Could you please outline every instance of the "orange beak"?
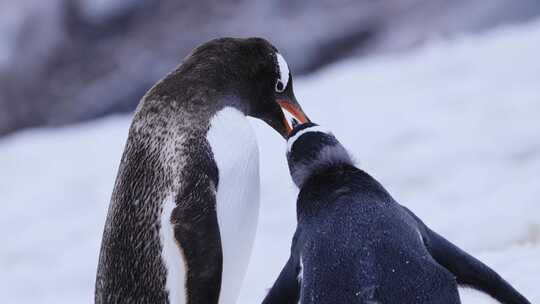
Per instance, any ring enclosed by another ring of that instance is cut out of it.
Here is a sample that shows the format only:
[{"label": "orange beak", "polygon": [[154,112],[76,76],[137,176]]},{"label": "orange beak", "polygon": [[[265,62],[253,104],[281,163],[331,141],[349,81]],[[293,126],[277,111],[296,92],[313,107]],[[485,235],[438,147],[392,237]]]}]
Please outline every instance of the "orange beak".
[{"label": "orange beak", "polygon": [[299,124],[303,124],[309,122],[309,120],[303,111],[299,106],[294,104],[288,100],[280,99],[278,102],[284,114],[284,124],[287,130],[287,136],[291,133],[295,125]]}]

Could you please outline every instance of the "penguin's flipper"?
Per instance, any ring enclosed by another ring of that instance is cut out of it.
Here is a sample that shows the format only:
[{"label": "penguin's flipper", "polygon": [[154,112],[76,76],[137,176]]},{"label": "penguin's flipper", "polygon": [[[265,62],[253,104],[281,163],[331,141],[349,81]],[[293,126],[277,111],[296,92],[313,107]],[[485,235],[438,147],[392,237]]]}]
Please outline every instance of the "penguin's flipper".
[{"label": "penguin's flipper", "polygon": [[297,304],[299,299],[300,293],[300,284],[298,276],[299,268],[299,264],[298,259],[291,255],[291,256],[282,270],[278,278],[263,301],[263,304]]},{"label": "penguin's flipper", "polygon": [[176,240],[181,247],[187,270],[185,286],[188,296],[187,303],[217,303],[219,298],[221,285],[223,257],[218,222],[215,208],[212,208],[216,203],[214,182],[205,176],[191,175],[198,177],[188,181],[188,185],[183,193],[176,198],[176,208],[173,214],[175,226],[174,235]]},{"label": "penguin's flipper", "polygon": [[441,265],[455,275],[458,284],[468,286],[484,292],[502,303],[509,304],[529,304],[531,303],[493,270],[478,260],[430,229],[417,217],[411,211],[404,207],[405,210],[415,218],[419,225],[420,231],[427,249],[433,258]]}]

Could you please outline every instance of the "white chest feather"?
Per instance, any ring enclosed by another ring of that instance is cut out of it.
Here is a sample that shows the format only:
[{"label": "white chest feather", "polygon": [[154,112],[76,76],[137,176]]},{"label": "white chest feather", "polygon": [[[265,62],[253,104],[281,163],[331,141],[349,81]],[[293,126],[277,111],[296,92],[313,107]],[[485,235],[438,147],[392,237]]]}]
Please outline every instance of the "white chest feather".
[{"label": "white chest feather", "polygon": [[222,282],[219,304],[232,304],[236,302],[249,261],[256,230],[259,210],[259,153],[255,135],[245,115],[233,108],[225,108],[212,117],[210,130],[207,135],[219,173],[219,182],[216,196],[217,206],[217,215],[221,238],[223,254],[223,265]]}]

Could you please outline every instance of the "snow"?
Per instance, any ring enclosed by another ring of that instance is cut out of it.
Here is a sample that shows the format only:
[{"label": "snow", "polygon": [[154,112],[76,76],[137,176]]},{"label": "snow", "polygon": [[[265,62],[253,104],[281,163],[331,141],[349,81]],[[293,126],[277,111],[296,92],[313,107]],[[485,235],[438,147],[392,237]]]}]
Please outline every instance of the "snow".
[{"label": "snow", "polygon": [[[379,179],[398,201],[410,208],[435,230],[490,265],[534,303],[540,302],[540,135],[540,98],[538,92],[540,80],[540,20],[526,25],[498,29],[479,36],[466,36],[450,41],[441,41],[410,53],[352,60],[335,65],[313,76],[296,81],[296,93],[304,109],[313,120],[332,130],[357,159],[361,167]],[[4,303],[88,303],[93,301],[93,286],[102,231],[115,176],[127,134],[130,117],[117,116],[71,127],[25,131],[0,140],[0,230],[0,292]],[[295,223],[295,189],[288,173],[285,160],[286,144],[276,133],[260,122],[252,120],[259,140],[262,184],[260,221],[253,254],[239,303],[258,303],[271,285],[286,260]],[[496,303],[477,292],[463,290],[463,303]]]}]

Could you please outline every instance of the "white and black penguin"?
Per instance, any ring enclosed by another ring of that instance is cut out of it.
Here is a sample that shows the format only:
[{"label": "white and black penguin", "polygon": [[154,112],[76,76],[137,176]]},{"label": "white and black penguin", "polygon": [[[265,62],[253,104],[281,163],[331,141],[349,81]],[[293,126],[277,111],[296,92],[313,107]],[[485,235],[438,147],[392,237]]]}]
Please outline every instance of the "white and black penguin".
[{"label": "white and black penguin", "polygon": [[274,46],[262,38],[221,38],[206,43],[198,47],[171,73],[149,90],[143,98],[135,113],[119,169],[105,225],[96,279],[95,303],[111,303],[230,304],[235,303],[248,263],[256,229],[259,207],[259,170],[257,142],[246,116],[260,118],[285,137],[291,130],[292,122],[308,122],[293,94],[292,80],[287,63]]},{"label": "white and black penguin", "polygon": [[309,123],[295,126],[288,141],[287,157],[293,181],[300,189],[297,202],[297,227],[292,244],[290,257],[263,303],[268,304],[351,304],[355,303],[452,304],[460,303],[457,285],[466,285],[485,292],[502,303],[511,304],[525,304],[530,303],[495,272],[430,229],[410,211],[396,202],[384,188],[371,176],[354,166],[347,151],[332,134],[313,124]]}]

